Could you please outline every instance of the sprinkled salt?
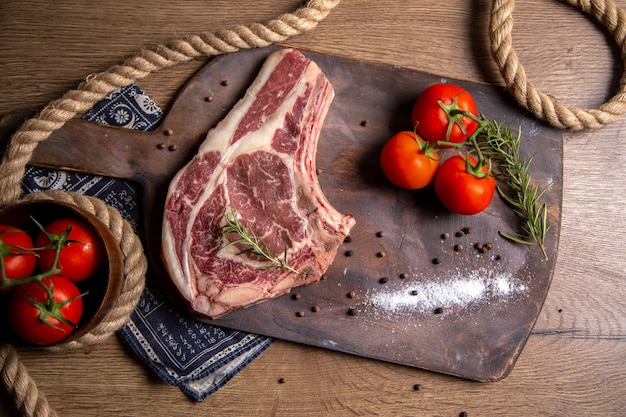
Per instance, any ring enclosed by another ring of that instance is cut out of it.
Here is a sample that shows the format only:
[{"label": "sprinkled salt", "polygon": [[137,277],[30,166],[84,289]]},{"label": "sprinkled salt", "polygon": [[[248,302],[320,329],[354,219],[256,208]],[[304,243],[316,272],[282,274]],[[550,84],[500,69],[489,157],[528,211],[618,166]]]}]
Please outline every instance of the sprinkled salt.
[{"label": "sprinkled salt", "polygon": [[372,290],[366,295],[365,303],[377,309],[381,309],[391,313],[399,313],[418,310],[422,312],[429,311],[442,306],[467,308],[471,303],[487,302],[495,298],[503,298],[529,289],[509,273],[497,273],[490,270],[481,269],[468,272],[464,274],[459,273],[446,279],[432,279],[422,282],[414,282],[392,288]]}]

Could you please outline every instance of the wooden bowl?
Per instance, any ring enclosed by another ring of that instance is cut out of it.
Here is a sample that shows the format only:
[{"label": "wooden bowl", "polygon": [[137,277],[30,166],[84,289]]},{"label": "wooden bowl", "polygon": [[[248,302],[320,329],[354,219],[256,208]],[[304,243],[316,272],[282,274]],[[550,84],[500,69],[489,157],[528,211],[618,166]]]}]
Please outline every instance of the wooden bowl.
[{"label": "wooden bowl", "polygon": [[[124,277],[124,259],[119,245],[108,227],[101,222],[95,215],[75,205],[52,200],[37,200],[16,203],[0,212],[0,224],[8,224],[19,228],[27,232],[34,239],[39,230],[38,226],[33,222],[33,218],[43,225],[62,217],[78,217],[84,219],[94,229],[101,240],[105,249],[106,259],[105,265],[100,272],[84,281],[76,283],[81,293],[88,292],[83,298],[83,314],[77,328],[66,338],[55,344],[62,344],[79,338],[88,333],[101,323],[107,314],[114,306],[120,294]],[[12,330],[8,324],[6,307],[11,294],[3,294],[0,299],[1,310],[0,338],[18,344],[25,344]]]}]

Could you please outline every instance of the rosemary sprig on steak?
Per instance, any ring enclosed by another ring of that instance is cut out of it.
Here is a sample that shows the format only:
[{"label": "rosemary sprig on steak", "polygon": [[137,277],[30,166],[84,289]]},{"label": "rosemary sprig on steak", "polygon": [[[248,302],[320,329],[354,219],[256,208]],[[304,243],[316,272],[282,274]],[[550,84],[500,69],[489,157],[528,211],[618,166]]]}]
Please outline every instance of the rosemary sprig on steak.
[{"label": "rosemary sprig on steak", "polygon": [[231,209],[231,218],[225,213],[224,218],[227,224],[221,228],[222,240],[229,234],[237,234],[239,238],[229,242],[220,249],[222,249],[241,244],[249,247],[236,254],[239,255],[250,252],[262,259],[270,262],[272,264],[262,266],[261,269],[264,270],[278,268],[286,269],[298,274],[297,270],[288,265],[287,258],[287,253],[288,249],[286,245],[282,258],[275,256],[265,242],[257,236],[251,228],[243,226],[238,220],[238,214],[236,210]]}]

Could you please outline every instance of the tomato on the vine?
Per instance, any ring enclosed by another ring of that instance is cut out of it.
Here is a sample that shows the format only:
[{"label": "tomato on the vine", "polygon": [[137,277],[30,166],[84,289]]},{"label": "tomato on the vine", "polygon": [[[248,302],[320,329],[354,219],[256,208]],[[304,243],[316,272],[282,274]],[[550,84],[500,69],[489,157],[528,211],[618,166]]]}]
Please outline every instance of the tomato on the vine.
[{"label": "tomato on the vine", "polygon": [[477,122],[468,116],[461,114],[458,110],[464,110],[477,117],[476,104],[471,94],[461,87],[449,84],[439,83],[427,87],[418,97],[413,107],[411,116],[413,125],[417,133],[430,143],[441,142],[461,143],[474,133],[478,126]]},{"label": "tomato on the vine", "polygon": [[[81,218],[62,218],[53,221],[45,226],[45,231],[40,231],[35,240],[36,246],[43,247],[49,244],[51,235],[61,235],[71,227],[67,243],[61,250],[57,267],[61,269],[60,275],[74,282],[80,282],[92,276],[103,266],[106,256],[103,243],[92,226]],[[51,269],[54,262],[55,254],[55,249],[48,249],[39,252],[38,265],[43,272]]]},{"label": "tomato on the vine", "polygon": [[[434,183],[435,193],[446,208],[456,213],[464,215],[471,215],[479,213],[489,206],[495,192],[495,180],[486,165],[477,166],[477,160],[470,156],[455,155],[444,161],[440,168]],[[477,171],[475,174],[468,172],[468,165],[471,170]]]},{"label": "tomato on the vine", "polygon": [[430,184],[435,177],[439,164],[439,156],[435,149],[431,148],[423,139],[413,132],[408,131],[404,131],[396,134],[384,145],[380,157],[381,166],[385,174],[391,182],[400,187],[408,189],[418,189],[423,188]]},{"label": "tomato on the vine", "polygon": [[[31,343],[41,345],[48,345],[61,341],[70,335],[75,329],[79,322],[83,312],[83,302],[80,292],[74,283],[60,276],[51,276],[44,279],[40,282],[33,282],[18,286],[13,294],[9,303],[8,319],[11,326],[18,336]],[[43,286],[44,285],[52,292],[54,302],[50,303],[48,293]]]},{"label": "tomato on the vine", "polygon": [[2,257],[4,264],[4,273],[6,278],[13,279],[24,278],[31,275],[36,265],[36,257],[33,251],[33,242],[27,233],[15,227],[8,225],[0,225],[0,245]]}]

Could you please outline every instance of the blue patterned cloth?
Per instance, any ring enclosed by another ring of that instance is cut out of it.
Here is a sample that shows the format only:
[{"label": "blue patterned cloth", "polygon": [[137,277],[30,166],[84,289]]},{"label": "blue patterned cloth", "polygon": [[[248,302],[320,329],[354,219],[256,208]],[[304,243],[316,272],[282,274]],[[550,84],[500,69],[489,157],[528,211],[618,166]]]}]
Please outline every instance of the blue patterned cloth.
[{"label": "blue patterned cloth", "polygon": [[[273,343],[272,338],[211,326],[193,319],[175,308],[162,294],[151,271],[149,269],[145,290],[129,320],[119,331],[121,337],[131,348],[158,376],[168,383],[177,386],[184,392],[198,401],[202,401],[217,390]],[[104,177],[38,168],[28,166],[22,183],[23,191],[29,193],[52,189],[75,192],[97,197],[119,210],[122,215],[135,229],[139,236],[144,236],[139,204],[140,192],[133,183]],[[133,84],[112,93],[85,115],[85,119],[98,123],[146,131],[155,129],[164,113],[137,85]]]}]

